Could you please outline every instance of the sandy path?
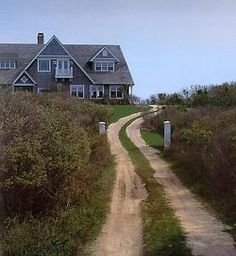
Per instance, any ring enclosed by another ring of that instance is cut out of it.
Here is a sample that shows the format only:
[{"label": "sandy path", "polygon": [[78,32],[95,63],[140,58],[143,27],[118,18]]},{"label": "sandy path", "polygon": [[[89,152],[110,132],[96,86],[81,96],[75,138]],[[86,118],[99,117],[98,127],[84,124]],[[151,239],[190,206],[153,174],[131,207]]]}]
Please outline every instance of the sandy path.
[{"label": "sandy path", "polygon": [[111,151],[114,156],[117,163],[116,170],[117,172],[115,184],[112,196],[111,206],[111,210],[106,222],[103,227],[100,236],[96,242],[93,255],[100,256],[137,256],[142,255],[142,223],[139,208],[139,203],[145,198],[146,194],[145,190],[139,178],[134,171],[133,165],[126,151],[121,144],[118,135],[121,127],[129,120],[138,115],[139,114],[134,114],[128,117],[120,119],[117,123],[110,125],[108,131],[108,137],[111,147]]},{"label": "sandy path", "polygon": [[163,185],[167,196],[177,216],[180,220],[182,226],[187,233],[187,241],[188,247],[192,248],[193,255],[214,256],[236,256],[236,251],[232,237],[227,233],[222,231],[225,227],[224,225],[202,207],[200,202],[194,198],[193,194],[182,185],[176,176],[172,173],[167,164],[156,155],[156,150],[147,146],[140,136],[140,126],[143,121],[142,118],[138,118],[127,129],[127,134],[133,142],[141,151],[149,161],[152,168],[156,171],[155,175],[159,183]]}]

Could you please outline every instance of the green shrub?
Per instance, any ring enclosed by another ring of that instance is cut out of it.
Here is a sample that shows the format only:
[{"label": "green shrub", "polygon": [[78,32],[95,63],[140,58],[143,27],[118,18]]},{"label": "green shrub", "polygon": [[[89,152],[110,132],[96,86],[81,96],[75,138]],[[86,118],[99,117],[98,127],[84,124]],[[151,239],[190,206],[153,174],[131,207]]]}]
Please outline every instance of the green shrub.
[{"label": "green shrub", "polygon": [[0,94],[0,168],[2,172],[0,180],[0,190],[3,204],[1,208],[5,208],[4,221],[1,228],[3,251],[3,256],[40,255],[76,255],[83,249],[88,240],[93,238],[104,218],[107,207],[108,196],[112,182],[113,172],[107,168],[110,164],[111,158],[106,135],[98,135],[98,121],[108,120],[109,108],[88,102],[78,102],[64,95],[37,95],[30,93]]},{"label": "green shrub", "polygon": [[150,119],[145,120],[144,126],[153,130],[159,133],[162,128],[162,124],[164,120],[170,120],[173,127],[171,150],[165,152],[165,156],[177,162],[180,169],[177,173],[182,179],[198,193],[210,202],[227,221],[232,224],[236,221],[234,213],[236,209],[235,190],[236,192],[236,108],[230,108],[210,106],[205,106],[184,110],[177,107],[168,107],[157,116]]},{"label": "green shrub", "polygon": [[42,106],[33,102],[35,97],[30,98],[28,95],[21,97],[17,95],[17,101],[15,96],[8,97],[7,106],[2,105],[2,116],[1,120],[2,130],[2,144],[1,151],[3,158],[1,162],[1,168],[3,172],[0,183],[6,212],[7,215],[22,214],[31,216],[35,213],[47,211],[60,207],[64,207],[76,200],[79,196],[80,192],[76,185],[79,177],[83,175],[84,167],[88,164],[91,151],[87,137],[87,133],[66,113],[55,108]]}]

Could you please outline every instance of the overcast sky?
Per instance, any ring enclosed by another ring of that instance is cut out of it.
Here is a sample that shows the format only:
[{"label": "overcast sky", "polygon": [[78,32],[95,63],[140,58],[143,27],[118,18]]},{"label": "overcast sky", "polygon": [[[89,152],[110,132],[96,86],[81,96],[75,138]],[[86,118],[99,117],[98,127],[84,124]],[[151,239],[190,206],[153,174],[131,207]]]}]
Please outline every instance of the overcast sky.
[{"label": "overcast sky", "polygon": [[29,43],[36,42],[36,34],[43,31],[47,41],[54,33],[62,43],[73,43],[120,44],[129,65],[135,84],[134,94],[145,98],[154,93],[179,91],[184,88],[196,84],[205,84],[220,83],[226,81],[236,81],[236,0],[9,0],[5,1],[1,0],[0,7],[0,42],[6,42]]}]

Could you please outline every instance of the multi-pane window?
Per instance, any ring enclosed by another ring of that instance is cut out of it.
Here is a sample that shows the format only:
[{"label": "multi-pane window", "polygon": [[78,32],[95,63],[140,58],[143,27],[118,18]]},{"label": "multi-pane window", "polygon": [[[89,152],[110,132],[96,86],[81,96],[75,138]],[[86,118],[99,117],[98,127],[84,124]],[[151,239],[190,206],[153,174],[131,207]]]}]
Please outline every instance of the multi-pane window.
[{"label": "multi-pane window", "polygon": [[95,62],[95,71],[101,71],[102,69],[102,63],[100,62]]},{"label": "multi-pane window", "polygon": [[110,98],[123,98],[123,94],[122,87],[120,86],[115,85],[111,85],[110,88]]},{"label": "multi-pane window", "polygon": [[16,67],[16,62],[14,61],[0,61],[0,69],[15,69]]},{"label": "multi-pane window", "polygon": [[90,98],[96,98],[94,99],[99,98],[103,98],[104,94],[104,86],[100,85],[91,85],[90,90]]},{"label": "multi-pane window", "polygon": [[110,61],[96,61],[95,64],[95,71],[114,71],[114,62]]},{"label": "multi-pane window", "polygon": [[70,88],[70,94],[75,97],[80,98],[84,98],[84,85],[71,85]]},{"label": "multi-pane window", "polygon": [[38,71],[43,72],[50,72],[51,69],[50,64],[50,60],[46,59],[38,59]]}]

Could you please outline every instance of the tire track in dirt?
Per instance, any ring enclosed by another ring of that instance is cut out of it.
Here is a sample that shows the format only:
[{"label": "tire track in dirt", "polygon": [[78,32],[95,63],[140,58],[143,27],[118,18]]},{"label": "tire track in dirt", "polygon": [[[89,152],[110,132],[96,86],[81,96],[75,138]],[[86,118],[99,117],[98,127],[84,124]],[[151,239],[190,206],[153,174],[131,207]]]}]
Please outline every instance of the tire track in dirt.
[{"label": "tire track in dirt", "polygon": [[168,168],[168,164],[161,159],[156,154],[158,151],[146,145],[146,144],[141,137],[140,130],[140,126],[144,119],[140,118],[134,121],[131,125],[127,127],[127,134],[132,141],[141,151],[150,163],[151,167],[155,170],[155,176],[158,182],[163,186],[168,199],[171,205],[180,221],[182,226],[186,232],[187,242],[187,246],[192,249],[193,255],[200,256],[236,256],[236,251],[233,239],[230,234],[222,231],[227,227],[213,216],[209,212],[203,208],[202,204],[194,197],[192,193],[183,186],[175,174]]},{"label": "tire track in dirt", "polygon": [[115,157],[116,163],[116,179],[112,195],[111,206],[111,210],[103,227],[101,233],[96,242],[93,254],[95,256],[137,256],[142,255],[142,222],[140,214],[139,204],[146,196],[146,191],[140,179],[136,174],[132,163],[127,152],[123,147],[119,139],[119,132],[123,125],[131,119],[139,115],[138,113],[125,118],[120,119],[119,121],[109,126],[108,131],[108,137],[110,144],[112,153]]}]

